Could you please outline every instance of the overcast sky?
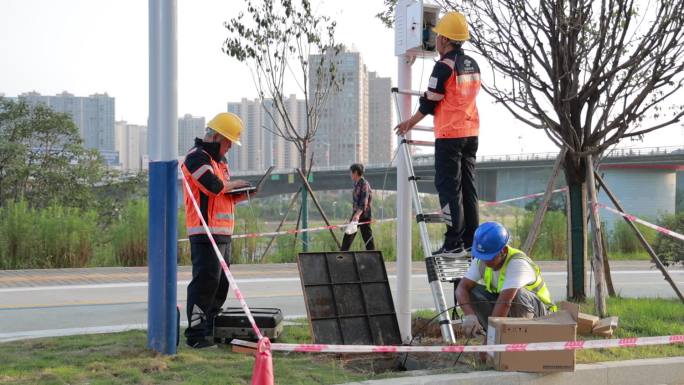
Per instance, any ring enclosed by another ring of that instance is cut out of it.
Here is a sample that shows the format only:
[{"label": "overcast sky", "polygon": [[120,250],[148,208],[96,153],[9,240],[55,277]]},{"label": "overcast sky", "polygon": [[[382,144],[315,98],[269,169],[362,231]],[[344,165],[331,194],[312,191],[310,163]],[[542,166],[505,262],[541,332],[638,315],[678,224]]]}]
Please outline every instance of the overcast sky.
[{"label": "overcast sky", "polygon": [[[0,5],[0,93],[10,96],[33,90],[48,95],[68,91],[79,96],[105,92],[116,98],[116,119],[138,124],[146,124],[148,106],[147,13],[148,1],[142,0],[1,0]],[[187,113],[208,117],[225,110],[227,102],[256,97],[247,67],[222,53],[221,46],[227,35],[223,22],[237,15],[242,6],[240,0],[178,0],[178,47],[179,115]],[[383,0],[313,0],[318,12],[331,16],[338,22],[337,39],[361,52],[369,71],[376,71],[382,76],[391,76],[396,86],[397,61],[393,51],[393,34],[373,16],[383,8]],[[480,155],[528,152],[557,151],[544,134],[514,120],[502,107],[494,105],[489,97],[481,94],[478,101],[481,117]],[[625,142],[622,146],[631,147],[681,145],[684,141],[684,130],[680,124],[648,135],[643,142]],[[414,89],[425,86],[433,64],[431,60],[418,60],[413,66]],[[488,67],[487,62],[479,62],[484,74]]]}]

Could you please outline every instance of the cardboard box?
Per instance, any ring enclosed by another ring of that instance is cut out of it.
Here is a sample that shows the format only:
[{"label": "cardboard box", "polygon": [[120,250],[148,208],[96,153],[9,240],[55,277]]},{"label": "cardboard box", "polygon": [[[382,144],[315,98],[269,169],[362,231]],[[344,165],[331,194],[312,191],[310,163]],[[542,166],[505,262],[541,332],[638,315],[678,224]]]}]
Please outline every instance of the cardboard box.
[{"label": "cardboard box", "polygon": [[[576,337],[576,311],[574,314],[567,310],[561,310],[548,316],[534,319],[490,317],[487,334],[487,344],[522,344],[536,342],[574,341]],[[507,371],[542,372],[575,371],[575,350],[565,351],[513,352],[499,352],[490,354],[490,360],[496,370]]]},{"label": "cardboard box", "polygon": [[587,336],[591,335],[595,325],[597,324],[600,318],[596,316],[583,313],[578,313],[577,326],[577,333],[580,335]]},{"label": "cardboard box", "polygon": [[619,320],[618,317],[613,316],[599,320],[593,328],[592,333],[596,336],[607,337],[611,337],[615,329],[617,328]]}]

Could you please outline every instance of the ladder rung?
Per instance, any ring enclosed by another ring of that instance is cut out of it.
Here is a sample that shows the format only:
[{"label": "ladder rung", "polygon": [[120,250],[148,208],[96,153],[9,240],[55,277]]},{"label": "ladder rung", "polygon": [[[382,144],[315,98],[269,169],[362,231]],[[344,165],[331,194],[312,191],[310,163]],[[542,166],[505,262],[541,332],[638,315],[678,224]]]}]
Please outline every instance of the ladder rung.
[{"label": "ladder rung", "polygon": [[436,144],[435,143],[431,141],[427,141],[413,140],[404,139],[402,142],[406,143],[410,145],[421,146],[433,146]]},{"label": "ladder rung", "polygon": [[441,214],[417,214],[416,217],[417,222],[434,223],[446,223],[446,222],[443,215]]},{"label": "ladder rung", "polygon": [[409,176],[408,180],[410,181],[414,180],[418,182],[425,182],[434,181],[435,179],[434,177],[428,176]]},{"label": "ladder rung", "polygon": [[416,126],[413,127],[412,130],[419,131],[428,132],[432,132],[434,131],[434,127],[416,125]]},{"label": "ladder rung", "polygon": [[394,87],[390,90],[394,93],[402,94],[406,95],[419,96],[423,96],[424,94],[425,93],[420,91],[406,90],[401,90],[397,88],[399,87]]}]

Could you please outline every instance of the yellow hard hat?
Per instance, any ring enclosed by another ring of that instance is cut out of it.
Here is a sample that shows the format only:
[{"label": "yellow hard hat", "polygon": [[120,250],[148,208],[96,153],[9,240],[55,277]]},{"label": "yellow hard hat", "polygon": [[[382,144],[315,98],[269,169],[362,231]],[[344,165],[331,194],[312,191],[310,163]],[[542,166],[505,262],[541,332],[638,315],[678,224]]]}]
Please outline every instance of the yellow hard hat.
[{"label": "yellow hard hat", "polygon": [[465,16],[459,12],[449,12],[441,18],[433,29],[434,32],[451,40],[458,41],[464,41],[469,40],[469,34],[468,25]]},{"label": "yellow hard hat", "polygon": [[231,141],[236,145],[241,146],[240,139],[241,132],[243,128],[243,122],[235,113],[223,112],[218,114],[211,120],[207,124],[207,126]]}]

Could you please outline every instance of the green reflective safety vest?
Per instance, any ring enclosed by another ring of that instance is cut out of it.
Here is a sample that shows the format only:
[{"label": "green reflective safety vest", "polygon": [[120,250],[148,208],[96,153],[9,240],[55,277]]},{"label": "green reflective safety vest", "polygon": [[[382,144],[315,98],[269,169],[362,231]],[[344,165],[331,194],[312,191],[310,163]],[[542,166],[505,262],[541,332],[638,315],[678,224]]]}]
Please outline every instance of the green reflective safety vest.
[{"label": "green reflective safety vest", "polygon": [[535,281],[523,287],[536,295],[546,306],[552,312],[557,311],[557,307],[553,302],[547,286],[541,275],[541,271],[538,265],[522,251],[509,246],[508,254],[504,263],[500,270],[498,280],[496,287],[493,286],[493,269],[489,267],[485,267],[483,278],[486,290],[491,293],[497,294],[501,292],[503,288],[507,266],[512,259],[522,259],[532,266],[535,272]]}]

